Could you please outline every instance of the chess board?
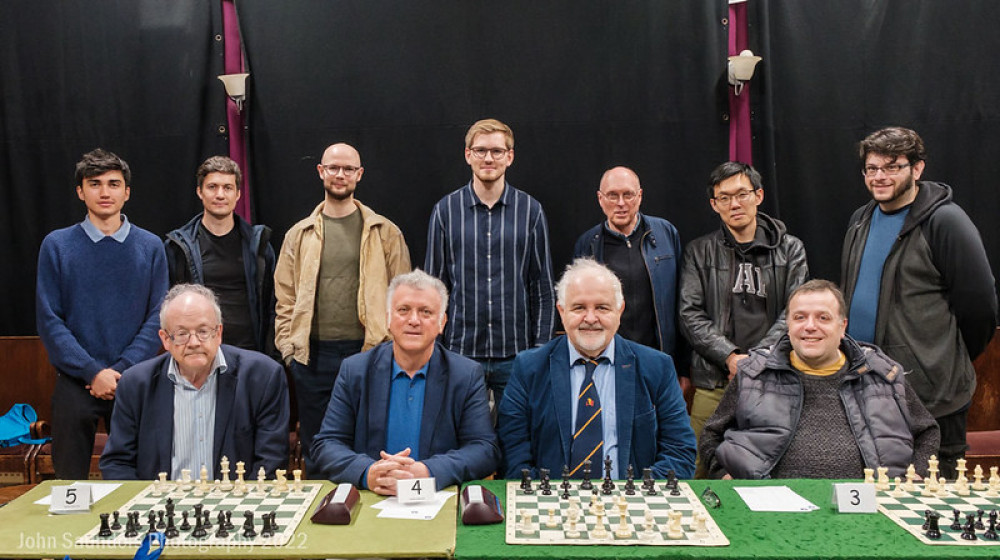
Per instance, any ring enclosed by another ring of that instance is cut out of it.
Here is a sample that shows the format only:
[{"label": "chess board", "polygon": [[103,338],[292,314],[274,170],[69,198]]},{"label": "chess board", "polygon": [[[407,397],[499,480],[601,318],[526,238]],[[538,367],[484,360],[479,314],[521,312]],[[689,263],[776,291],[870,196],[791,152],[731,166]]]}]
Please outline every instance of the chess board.
[{"label": "chess board", "polygon": [[[672,496],[662,481],[655,484],[656,495],[647,495],[640,486],[636,488],[635,495],[624,495],[622,481],[617,483],[611,495],[598,494],[598,499],[604,503],[606,513],[603,520],[607,533],[605,538],[597,538],[592,533],[596,526],[597,517],[589,511],[593,490],[579,490],[580,481],[572,481],[569,495],[580,498],[580,517],[575,526],[580,536],[571,538],[565,533],[570,526],[568,515],[570,501],[561,497],[563,491],[558,481],[552,481],[552,495],[543,495],[533,483],[534,494],[526,494],[520,487],[520,482],[507,482],[506,544],[644,545],[661,546],[726,546],[730,543],[699,499],[686,483],[678,482],[679,496]],[[681,511],[682,538],[670,539],[666,529],[669,509]],[[631,529],[631,536],[626,538],[615,536],[620,523],[619,507],[616,502],[622,494],[627,502],[626,523]],[[708,536],[695,537],[693,516],[698,513],[705,513]],[[521,524],[525,515],[530,515],[535,531],[531,534],[524,534]],[[652,511],[655,524],[650,534],[645,532],[645,512]],[[549,509],[553,510],[555,527],[550,527]],[[599,479],[594,486],[599,489],[601,483]]]},{"label": "chess board", "polygon": [[[893,497],[890,491],[876,491],[876,500],[879,511],[926,544],[935,545],[968,545],[991,546],[1000,545],[1000,541],[982,539],[983,530],[976,530],[977,540],[965,540],[960,537],[962,531],[949,528],[953,521],[953,510],[957,509],[961,512],[960,519],[961,524],[965,524],[967,514],[975,513],[980,509],[984,510],[983,523],[988,528],[988,515],[991,510],[1000,509],[1000,496],[990,497],[986,496],[986,491],[971,490],[968,496],[955,494],[953,484],[946,484],[946,495],[930,497],[920,495],[920,484],[915,492],[907,492],[901,497]],[[927,538],[922,527],[925,521],[925,510],[932,510],[940,514],[939,525],[941,537],[936,540]]]},{"label": "chess board", "polygon": [[[168,546],[281,546],[290,542],[300,522],[307,514],[322,485],[318,483],[303,483],[301,491],[293,491],[289,482],[289,492],[280,493],[275,490],[274,482],[266,482],[264,487],[267,492],[259,493],[255,482],[247,482],[247,492],[241,496],[217,490],[196,497],[193,491],[183,491],[171,483],[172,490],[156,495],[158,482],[154,482],[141,491],[131,500],[119,509],[122,529],[112,530],[112,536],[99,537],[100,524],[76,541],[80,545],[130,545],[137,548],[149,530],[148,515],[150,511],[158,512],[165,509],[167,498],[172,499],[175,509],[175,524],[179,529],[182,522],[182,512],[187,511],[189,515],[189,523],[194,526],[193,505],[202,503],[203,511],[210,511],[209,519],[212,525],[204,538],[192,537],[192,529],[181,530],[179,536],[168,540]],[[232,511],[231,522],[235,527],[226,538],[216,537],[218,511]],[[126,514],[129,510],[139,512],[140,529],[137,536],[125,537]],[[262,515],[276,513],[277,528],[272,537],[261,537],[260,533],[263,525]],[[254,515],[254,529],[258,533],[256,537],[248,538],[243,536],[244,511],[252,511]]]}]

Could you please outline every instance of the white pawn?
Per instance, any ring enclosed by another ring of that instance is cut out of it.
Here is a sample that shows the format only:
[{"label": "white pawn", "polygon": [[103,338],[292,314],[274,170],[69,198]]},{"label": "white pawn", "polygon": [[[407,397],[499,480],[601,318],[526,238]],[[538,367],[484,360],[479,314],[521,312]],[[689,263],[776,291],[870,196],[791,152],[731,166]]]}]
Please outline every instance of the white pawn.
[{"label": "white pawn", "polygon": [[266,478],[266,473],[265,469],[262,465],[259,469],[257,474],[256,491],[259,494],[266,494],[266,488],[265,484]]},{"label": "white pawn", "polygon": [[997,475],[998,467],[996,466],[990,467],[990,472],[989,483],[987,491],[985,495],[989,497],[995,497],[999,495],[997,490],[1000,490],[1000,476]]},{"label": "white pawn", "polygon": [[877,482],[875,486],[876,490],[881,491],[885,491],[889,490],[888,467],[878,467],[877,470]]},{"label": "white pawn", "polygon": [[709,537],[709,532],[707,526],[707,515],[699,512],[695,514],[694,518],[695,522],[694,533],[694,537],[703,539]]},{"label": "white pawn", "polygon": [[548,518],[545,524],[547,528],[554,528],[559,525],[558,520],[556,516],[554,507],[548,507]]},{"label": "white pawn", "polygon": [[943,497],[948,495],[948,491],[946,485],[946,480],[944,477],[940,477],[938,481],[938,485],[936,487],[936,493],[938,497]]},{"label": "white pawn", "polygon": [[604,522],[604,509],[602,503],[596,514],[596,520],[594,529],[590,532],[591,536],[597,539],[605,539],[608,535]]},{"label": "white pawn", "polygon": [[931,455],[928,460],[928,478],[932,479],[936,484],[937,480],[938,468],[939,462],[936,455]]},{"label": "white pawn", "polygon": [[644,515],[643,530],[640,534],[640,538],[644,540],[652,540],[656,534],[655,529],[655,519],[652,510],[646,509]]},{"label": "white pawn", "polygon": [[874,469],[870,468],[863,468],[864,476],[864,483],[868,484],[872,484],[875,482],[874,475]]},{"label": "white pawn", "polygon": [[180,491],[186,492],[191,490],[192,486],[191,469],[181,469],[181,480],[177,482],[177,486]]},{"label": "white pawn", "polygon": [[977,491],[981,491],[987,488],[983,481],[984,472],[981,465],[977,464],[974,470],[974,481],[972,485],[972,489]]},{"label": "white pawn", "polygon": [[167,472],[158,472],[158,480],[154,482],[153,487],[151,494],[155,496],[160,496],[162,493],[167,491]]},{"label": "white pawn", "polygon": [[905,497],[906,494],[903,489],[901,485],[902,485],[900,477],[896,476],[898,477],[894,477],[894,488],[890,494],[893,497]]},{"label": "white pawn", "polygon": [[916,473],[914,465],[910,464],[907,469],[905,473],[905,481],[904,490],[911,493],[915,491],[916,487],[914,482],[916,478]]},{"label": "white pawn", "polygon": [[236,464],[236,471],[237,478],[234,484],[233,493],[238,496],[242,496],[246,490],[246,483],[244,478],[245,472],[245,463],[239,460]]},{"label": "white pawn", "polygon": [[569,525],[567,530],[564,531],[564,535],[569,538],[578,538],[580,534],[576,527],[580,511],[579,509],[571,505],[567,513]]},{"label": "white pawn", "polygon": [[302,476],[302,469],[293,469],[293,485],[292,487],[294,492],[299,493],[303,491]]}]

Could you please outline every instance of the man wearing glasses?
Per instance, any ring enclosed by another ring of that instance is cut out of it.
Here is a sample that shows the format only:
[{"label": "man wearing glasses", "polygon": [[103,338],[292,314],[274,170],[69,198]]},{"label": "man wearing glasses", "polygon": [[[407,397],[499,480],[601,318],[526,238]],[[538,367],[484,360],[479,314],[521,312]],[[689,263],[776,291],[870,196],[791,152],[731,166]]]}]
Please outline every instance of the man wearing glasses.
[{"label": "man wearing glasses", "polygon": [[398,226],[354,199],[354,192],[364,172],[358,151],[348,144],[338,143],[327,147],[316,170],[325,188],[325,198],[308,217],[295,224],[285,236],[275,272],[276,317],[275,324],[275,344],[295,380],[300,439],[308,472],[312,463],[310,447],[322,421],[341,362],[346,357],[371,348],[388,339],[386,289],[392,277],[410,270],[409,252]]},{"label": "man wearing glasses", "polygon": [[465,137],[465,159],[473,171],[472,180],[465,186],[445,196],[434,206],[429,223],[425,271],[443,281],[451,295],[447,314],[449,318],[441,338],[445,348],[481,362],[495,404],[500,403],[516,353],[548,342],[552,336],[555,309],[546,217],[538,201],[505,181],[505,172],[514,160],[514,141],[511,128],[496,119],[485,119],[472,124]]},{"label": "man wearing glasses", "polygon": [[109,438],[100,462],[103,478],[113,480],[151,480],[166,471],[172,480],[180,480],[184,471],[189,470],[193,478],[199,478],[204,465],[209,480],[220,479],[219,464],[224,456],[231,462],[243,461],[249,478],[256,478],[261,466],[271,478],[275,470],[287,468],[289,407],[287,384],[281,366],[263,354],[222,344],[222,315],[216,295],[207,287],[195,284],[179,284],[168,292],[161,306],[159,337],[168,353],[138,364],[127,370],[119,383]]},{"label": "man wearing glasses", "polygon": [[[693,349],[690,377],[695,389],[691,411],[691,421],[696,437],[700,437],[706,422],[716,409],[729,383],[737,372],[737,364],[748,356],[750,348],[775,344],[786,332],[784,311],[788,295],[808,278],[807,258],[802,242],[796,237],[788,234],[784,223],[757,210],[764,197],[760,173],[748,164],[730,161],[718,166],[710,175],[707,192],[711,207],[721,220],[720,228],[693,241],[685,249],[681,275],[680,316],[681,329]],[[695,475],[703,479],[707,473],[700,461]]]},{"label": "man wearing glasses", "polygon": [[859,153],[864,181],[873,199],[853,214],[844,241],[841,265],[843,289],[849,311],[848,333],[857,340],[876,344],[906,369],[908,380],[942,429],[939,457],[942,476],[954,479],[957,459],[963,458],[966,448],[966,423],[968,410],[975,387],[975,372],[971,362],[985,349],[995,330],[997,303],[994,280],[978,230],[964,211],[952,199],[952,188],[942,183],[920,180],[925,168],[926,152],[921,138],[911,129],[892,127],[875,131],[860,143]]},{"label": "man wearing glasses", "polygon": [[[676,308],[677,284],[681,246],[677,230],[668,220],[639,213],[642,191],[637,173],[626,167],[616,167],[604,172],[597,193],[598,202],[607,219],[583,234],[575,243],[574,258],[591,257],[607,266],[621,279],[625,302],[619,332],[624,338],[663,351],[676,359]],[[687,378],[680,378],[683,387]]]}]

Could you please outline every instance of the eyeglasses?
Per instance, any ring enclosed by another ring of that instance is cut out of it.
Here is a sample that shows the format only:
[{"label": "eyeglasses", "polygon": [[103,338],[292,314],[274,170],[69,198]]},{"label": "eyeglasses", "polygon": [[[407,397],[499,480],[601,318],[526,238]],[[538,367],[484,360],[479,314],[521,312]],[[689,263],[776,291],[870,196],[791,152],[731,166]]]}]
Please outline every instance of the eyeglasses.
[{"label": "eyeglasses", "polygon": [[862,170],[862,174],[866,177],[873,177],[877,175],[879,171],[883,171],[887,175],[894,175],[898,173],[903,169],[912,165],[911,163],[892,163],[884,166],[866,165]]},{"label": "eyeglasses", "polygon": [[206,342],[216,336],[218,332],[218,324],[214,327],[209,328],[207,327],[199,329],[193,333],[186,331],[180,331],[172,334],[168,334],[168,337],[174,345],[184,345],[188,343],[192,334],[193,334],[202,342]]},{"label": "eyeglasses", "polygon": [[494,148],[489,149],[480,147],[475,147],[469,149],[475,158],[483,160],[488,152],[494,160],[504,157],[509,150],[508,149]]},{"label": "eyeglasses", "polygon": [[352,176],[361,168],[353,166],[329,165],[322,165],[324,171],[330,175],[334,176],[338,174],[342,171],[345,176]]},{"label": "eyeglasses", "polygon": [[633,202],[638,195],[638,192],[630,191],[623,193],[607,193],[600,191],[598,191],[600,195],[611,202],[616,204],[622,201],[629,203]]},{"label": "eyeglasses", "polygon": [[733,195],[721,195],[712,198],[719,204],[725,206],[730,204],[734,199],[740,203],[745,203],[750,200],[751,196],[755,193],[753,191],[744,189]]}]

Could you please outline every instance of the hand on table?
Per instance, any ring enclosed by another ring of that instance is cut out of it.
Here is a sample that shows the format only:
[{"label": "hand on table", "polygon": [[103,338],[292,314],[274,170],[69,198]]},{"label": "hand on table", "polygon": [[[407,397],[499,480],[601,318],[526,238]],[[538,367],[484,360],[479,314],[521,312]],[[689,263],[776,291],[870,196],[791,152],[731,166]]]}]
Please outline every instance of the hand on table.
[{"label": "hand on table", "polygon": [[410,447],[396,454],[391,455],[384,451],[380,452],[381,458],[369,467],[367,478],[368,489],[380,495],[392,496],[397,494],[397,480],[429,477],[430,473],[425,464],[410,457]]}]

